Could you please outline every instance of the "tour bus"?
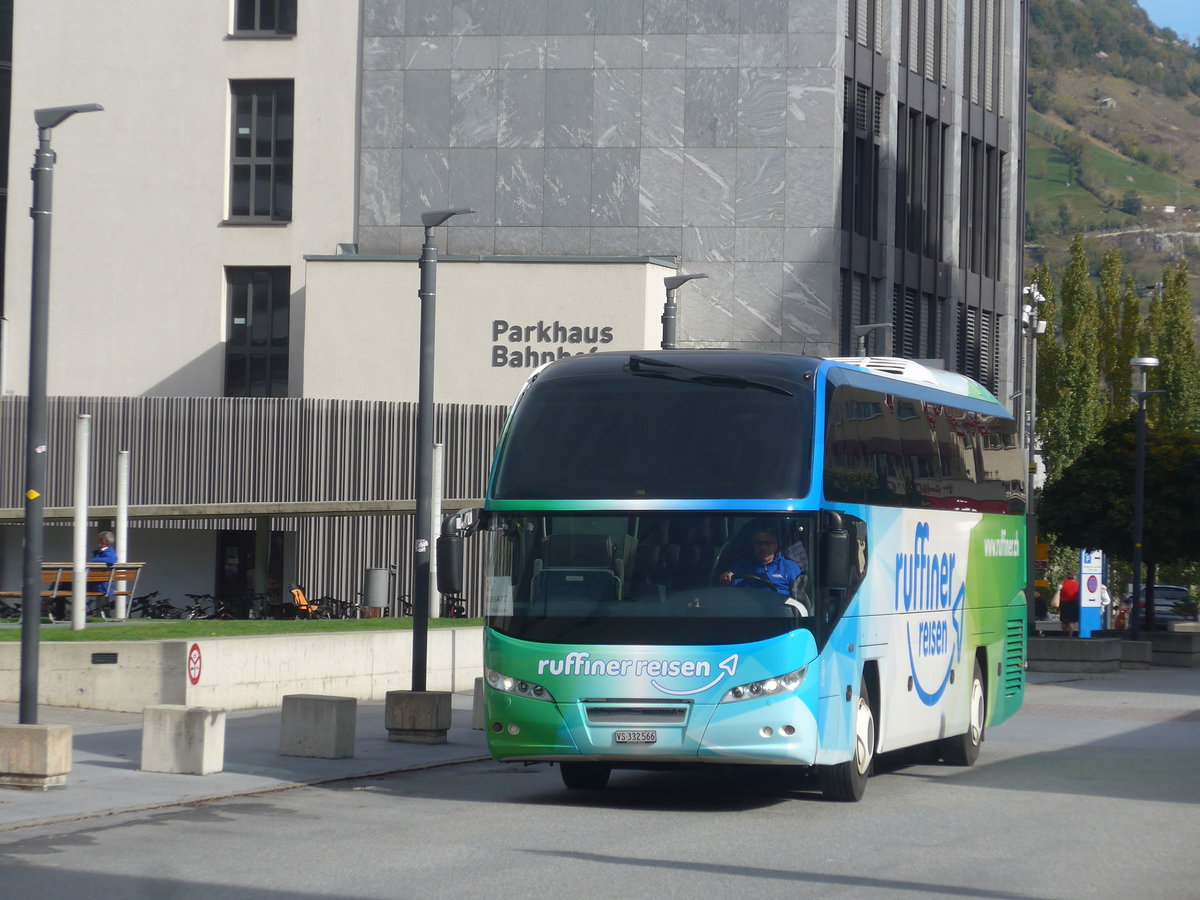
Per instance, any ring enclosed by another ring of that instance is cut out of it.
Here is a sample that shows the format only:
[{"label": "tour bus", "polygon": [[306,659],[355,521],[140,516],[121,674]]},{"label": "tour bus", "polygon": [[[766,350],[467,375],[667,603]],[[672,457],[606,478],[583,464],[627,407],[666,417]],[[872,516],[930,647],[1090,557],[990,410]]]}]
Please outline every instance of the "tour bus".
[{"label": "tour bus", "polygon": [[446,517],[438,549],[442,591],[461,592],[465,536],[485,535],[484,711],[489,750],[497,760],[557,762],[567,788],[602,790],[612,769],[731,763],[804,768],[830,800],[860,800],[876,754],[925,744],[948,765],[972,765],[987,729],[1016,712],[1023,696],[1026,623],[1023,458],[1013,417],[985,388],[963,376],[892,358],[826,359],[726,350],[675,351],[590,354],[553,362],[532,373],[511,409],[494,461],[484,507]]}]

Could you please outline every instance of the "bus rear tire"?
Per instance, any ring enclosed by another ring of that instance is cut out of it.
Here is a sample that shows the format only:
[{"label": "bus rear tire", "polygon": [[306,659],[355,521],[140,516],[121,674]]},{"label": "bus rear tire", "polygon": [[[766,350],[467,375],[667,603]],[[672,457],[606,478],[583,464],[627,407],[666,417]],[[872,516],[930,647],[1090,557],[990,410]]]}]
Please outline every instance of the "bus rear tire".
[{"label": "bus rear tire", "polygon": [[861,685],[854,720],[855,743],[853,759],[843,763],[820,767],[818,771],[822,793],[826,799],[839,802],[857,802],[863,797],[867,781],[871,773],[874,760],[876,740],[876,728],[867,685],[864,679]]},{"label": "bus rear tire", "polygon": [[606,786],[611,773],[611,767],[600,763],[582,762],[564,762],[559,764],[560,772],[564,786],[573,790],[587,790],[596,791],[603,790]]},{"label": "bus rear tire", "polygon": [[977,658],[974,667],[970,701],[970,706],[968,730],[963,734],[943,739],[939,746],[941,757],[946,764],[957,766],[972,766],[977,761],[984,734],[984,726],[986,711],[986,697],[980,665]]}]

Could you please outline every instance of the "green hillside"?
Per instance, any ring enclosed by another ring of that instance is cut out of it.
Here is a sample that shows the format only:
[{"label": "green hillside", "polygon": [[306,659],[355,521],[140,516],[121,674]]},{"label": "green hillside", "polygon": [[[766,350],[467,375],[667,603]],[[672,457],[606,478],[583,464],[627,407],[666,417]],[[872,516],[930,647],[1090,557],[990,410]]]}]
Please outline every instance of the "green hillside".
[{"label": "green hillside", "polygon": [[1026,184],[1026,218],[1027,264],[1045,260],[1054,267],[1062,264],[1071,236],[1081,231],[1093,239],[1097,256],[1110,246],[1119,246],[1140,277],[1154,282],[1164,265],[1178,258],[1192,258],[1192,271],[1200,276],[1200,66],[1200,48],[1184,43],[1170,30],[1155,27],[1133,0],[1030,0]]}]

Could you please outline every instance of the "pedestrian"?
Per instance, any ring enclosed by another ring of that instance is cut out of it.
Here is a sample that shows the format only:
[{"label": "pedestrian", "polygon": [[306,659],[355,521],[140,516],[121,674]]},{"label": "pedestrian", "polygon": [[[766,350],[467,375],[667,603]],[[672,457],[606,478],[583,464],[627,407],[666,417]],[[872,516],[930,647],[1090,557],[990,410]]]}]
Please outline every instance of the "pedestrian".
[{"label": "pedestrian", "polygon": [[1110,629],[1114,627],[1115,623],[1115,617],[1113,607],[1113,601],[1110,593],[1105,583],[1101,583],[1098,592],[1101,605],[1101,627],[1104,629]]},{"label": "pedestrian", "polygon": [[1080,607],[1080,589],[1074,573],[1070,573],[1060,585],[1054,597],[1058,607],[1061,626],[1064,636],[1073,637],[1078,635]]},{"label": "pedestrian", "polygon": [[[88,562],[93,563],[103,563],[110,566],[117,564],[117,556],[113,545],[115,540],[113,533],[108,531],[103,531],[98,533],[96,540],[96,547]],[[56,598],[52,606],[52,618],[58,620],[65,620],[66,616],[67,597]],[[95,585],[96,591],[107,595],[112,584],[110,582],[102,582]],[[101,603],[101,610],[105,604]]]}]

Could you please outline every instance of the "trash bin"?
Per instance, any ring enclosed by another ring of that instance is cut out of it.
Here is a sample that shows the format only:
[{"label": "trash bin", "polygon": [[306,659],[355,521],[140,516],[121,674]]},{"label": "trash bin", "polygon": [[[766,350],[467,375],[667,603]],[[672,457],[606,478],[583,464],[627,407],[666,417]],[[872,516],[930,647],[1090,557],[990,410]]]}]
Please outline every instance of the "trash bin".
[{"label": "trash bin", "polygon": [[388,599],[390,583],[389,572],[386,568],[369,568],[365,570],[364,604],[361,615],[365,618],[377,618],[383,616],[383,611],[388,605]]}]

